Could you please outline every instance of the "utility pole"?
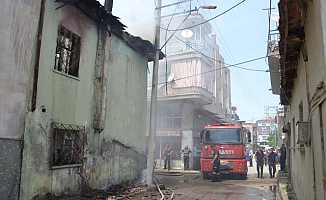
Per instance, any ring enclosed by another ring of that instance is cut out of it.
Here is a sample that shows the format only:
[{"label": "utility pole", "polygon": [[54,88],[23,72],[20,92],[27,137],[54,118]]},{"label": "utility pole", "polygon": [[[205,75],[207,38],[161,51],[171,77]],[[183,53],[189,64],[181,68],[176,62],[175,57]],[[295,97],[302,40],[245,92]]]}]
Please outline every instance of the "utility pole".
[{"label": "utility pole", "polygon": [[161,12],[162,0],[157,0],[156,11],[157,14],[156,19],[155,40],[154,44],[155,48],[155,54],[153,68],[152,86],[151,95],[150,119],[149,135],[149,139],[147,163],[147,185],[151,185],[153,181],[154,161],[154,141],[156,133],[156,122],[157,100],[157,95],[158,73],[159,62],[160,48],[160,36],[161,16]]}]

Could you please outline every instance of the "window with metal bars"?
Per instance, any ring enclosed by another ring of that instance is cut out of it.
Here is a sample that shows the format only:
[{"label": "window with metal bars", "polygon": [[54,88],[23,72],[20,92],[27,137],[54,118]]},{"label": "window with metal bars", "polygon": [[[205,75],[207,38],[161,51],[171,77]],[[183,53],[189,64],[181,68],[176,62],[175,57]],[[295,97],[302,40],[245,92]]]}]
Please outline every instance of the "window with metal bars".
[{"label": "window with metal bars", "polygon": [[78,77],[79,73],[80,48],[81,44],[81,39],[78,35],[73,33],[60,24],[58,30],[57,45],[55,55],[55,61],[54,70],[56,70],[69,75],[76,77]]},{"label": "window with metal bars", "polygon": [[82,164],[83,160],[84,152],[84,147],[85,127],[83,126],[70,125],[58,123],[51,123],[52,133],[52,166],[72,165],[75,164]]}]

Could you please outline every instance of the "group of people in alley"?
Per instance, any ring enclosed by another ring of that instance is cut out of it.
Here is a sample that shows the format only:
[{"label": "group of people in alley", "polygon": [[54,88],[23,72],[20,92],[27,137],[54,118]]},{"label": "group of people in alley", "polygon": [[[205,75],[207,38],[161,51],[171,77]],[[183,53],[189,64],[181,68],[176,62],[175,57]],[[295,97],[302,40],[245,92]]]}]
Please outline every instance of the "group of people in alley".
[{"label": "group of people in alley", "polygon": [[[284,144],[278,149],[271,148],[265,151],[261,145],[255,153],[254,153],[251,148],[248,148],[247,155],[248,166],[253,168],[253,160],[255,160],[257,169],[257,178],[264,178],[263,174],[264,170],[264,166],[268,165],[269,169],[269,174],[271,179],[275,178],[276,170],[276,166],[279,162],[280,166],[280,170],[284,170],[285,166],[286,154],[285,146]],[[198,144],[194,148],[192,152],[187,144],[180,152],[183,157],[184,170],[190,170],[189,163],[190,158],[193,154],[193,170],[200,170],[200,163],[201,149]],[[212,159],[211,163],[213,167],[212,174],[212,181],[215,182],[220,180],[219,170],[220,164],[220,154],[218,149],[213,145],[211,145],[212,153]],[[172,148],[169,144],[166,144],[163,150],[164,160],[164,170],[166,169],[171,170],[171,156],[174,152]]]},{"label": "group of people in alley", "polygon": [[[188,146],[187,144],[180,152],[181,155],[183,155],[184,166],[184,170],[190,170],[189,164],[190,156],[193,155],[194,159],[194,164],[193,166],[194,170],[200,170],[200,157],[201,151],[198,145],[197,144],[194,148],[194,152],[192,152]],[[164,170],[166,169],[170,170],[171,168],[171,156],[174,151],[173,150],[171,146],[168,145],[170,144],[166,144],[163,150],[164,160]]]},{"label": "group of people in alley", "polygon": [[280,170],[284,170],[285,166],[286,154],[285,146],[283,143],[279,150],[278,149],[270,148],[271,149],[265,151],[261,145],[254,155],[253,154],[252,150],[249,148],[247,152],[247,160],[249,163],[249,167],[253,167],[252,161],[254,157],[257,164],[256,166],[257,168],[257,177],[260,178],[264,178],[263,173],[264,165],[269,167],[269,174],[271,179],[275,178],[276,169],[276,165],[280,162]]}]

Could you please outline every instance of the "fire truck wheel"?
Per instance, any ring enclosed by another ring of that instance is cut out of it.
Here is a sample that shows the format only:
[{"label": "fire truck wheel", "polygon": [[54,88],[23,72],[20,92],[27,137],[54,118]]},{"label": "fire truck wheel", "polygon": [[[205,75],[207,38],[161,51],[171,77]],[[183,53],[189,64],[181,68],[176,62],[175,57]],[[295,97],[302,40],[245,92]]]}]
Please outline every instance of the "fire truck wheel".
[{"label": "fire truck wheel", "polygon": [[209,173],[202,172],[204,173],[202,173],[203,179],[208,179],[209,177]]}]

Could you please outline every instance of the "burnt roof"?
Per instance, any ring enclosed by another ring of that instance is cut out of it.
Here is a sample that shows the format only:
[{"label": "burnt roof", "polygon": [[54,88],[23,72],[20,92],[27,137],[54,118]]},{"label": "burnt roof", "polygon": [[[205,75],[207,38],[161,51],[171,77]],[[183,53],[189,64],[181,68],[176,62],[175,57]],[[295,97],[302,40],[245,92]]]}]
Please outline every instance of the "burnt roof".
[{"label": "burnt roof", "polygon": [[[130,47],[137,51],[144,56],[148,58],[148,61],[154,61],[155,49],[154,45],[150,41],[144,40],[140,37],[134,36],[125,31],[126,26],[120,22],[119,18],[106,11],[105,7],[96,0],[55,0],[55,2],[60,2],[64,4],[57,9],[67,5],[72,5],[76,7],[82,11],[86,15],[98,23],[106,27],[109,34],[113,33],[115,35],[119,37],[125,41]],[[160,60],[165,56],[160,50]]]},{"label": "burnt roof", "polygon": [[298,61],[300,57],[300,51],[302,47],[305,36],[304,29],[304,25],[308,3],[308,0],[280,0],[279,4],[278,4],[280,16],[279,26],[280,38],[279,44],[280,48],[280,60],[281,82],[281,92],[280,96],[281,104],[285,105],[289,105],[292,97],[292,90],[294,86],[293,82],[296,77],[296,69],[298,65]]}]

